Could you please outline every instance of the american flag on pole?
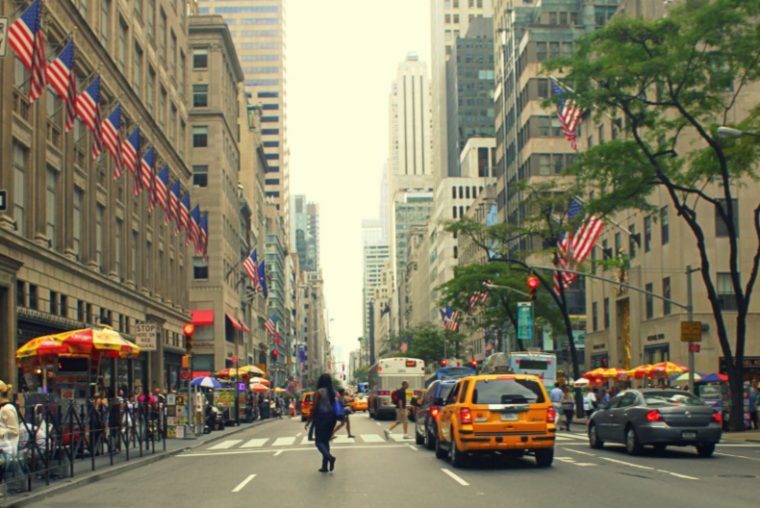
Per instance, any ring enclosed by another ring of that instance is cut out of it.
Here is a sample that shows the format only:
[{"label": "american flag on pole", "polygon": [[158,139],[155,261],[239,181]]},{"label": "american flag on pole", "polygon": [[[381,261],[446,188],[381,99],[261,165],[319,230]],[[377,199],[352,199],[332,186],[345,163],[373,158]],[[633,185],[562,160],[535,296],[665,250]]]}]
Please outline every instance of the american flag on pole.
[{"label": "american flag on pole", "polygon": [[200,227],[201,215],[199,205],[196,205],[191,212],[190,216],[191,222],[191,228],[193,239],[195,253],[198,254],[202,252],[201,243],[201,234]]},{"label": "american flag on pole", "polygon": [[268,298],[268,288],[266,280],[266,275],[265,260],[264,259],[259,263],[258,270],[258,274],[259,284],[258,288],[262,293],[265,299]]},{"label": "american flag on pole", "polygon": [[273,312],[270,317],[265,321],[265,327],[269,335],[276,336],[278,335],[277,328],[277,321],[276,316]]},{"label": "american flag on pole", "polygon": [[121,106],[117,104],[116,108],[113,111],[101,124],[101,129],[103,144],[109,152],[115,161],[114,172],[114,178],[117,179],[121,177],[122,171],[121,116],[122,111]]},{"label": "american flag on pole", "polygon": [[582,111],[578,108],[572,99],[567,99],[563,90],[555,81],[552,81],[553,92],[557,107],[557,113],[564,134],[566,138],[570,143],[573,150],[578,152],[576,129],[582,115]]},{"label": "american flag on pole", "polygon": [[254,248],[250,255],[244,260],[243,265],[244,270],[251,280],[256,291],[260,291],[258,273],[257,274],[258,267],[257,254],[257,250]]},{"label": "american flag on pole", "polygon": [[188,191],[183,197],[179,203],[179,225],[185,230],[186,234],[186,243],[189,242],[191,233],[190,228],[190,194]]},{"label": "american flag on pole", "polygon": [[147,190],[149,194],[149,199],[152,203],[151,210],[154,206],[154,203],[152,195],[152,184],[155,161],[156,154],[155,150],[152,146],[143,156],[141,160],[140,179],[142,189]]},{"label": "american flag on pole", "polygon": [[8,42],[19,57],[23,64],[31,74],[31,85],[29,93],[29,102],[33,103],[42,93],[47,82],[47,61],[45,55],[43,31],[40,24],[41,4],[40,0],[35,0],[9,28],[8,37]]},{"label": "american flag on pole", "polygon": [[208,236],[208,212],[204,212],[201,217],[199,231],[200,229],[200,242],[202,258],[205,260],[207,256]]},{"label": "american flag on pole", "polygon": [[180,196],[180,181],[176,180],[172,186],[169,193],[169,197],[168,214],[170,218],[174,220],[176,225],[175,235],[179,232],[180,228],[179,210]]},{"label": "american flag on pole", "polygon": [[[121,151],[123,164],[134,176],[136,172],[136,166],[138,153],[140,149],[140,135],[139,128],[135,127],[131,135],[122,142]],[[135,194],[140,191],[136,188]]]},{"label": "american flag on pole", "polygon": [[68,132],[73,126],[76,116],[76,76],[74,64],[74,56],[75,52],[73,39],[70,39],[67,45],[55,60],[48,65],[46,74],[48,83],[53,87],[64,102],[66,106],[66,116],[65,131]]},{"label": "american flag on pole", "polygon": [[161,171],[158,174],[155,180],[155,196],[157,201],[161,206],[164,212],[165,223],[168,224],[170,220],[168,192],[168,188],[170,177],[170,172],[168,164],[165,164]]},{"label": "american flag on pole", "polygon": [[[484,289],[479,291],[473,292],[470,296],[468,300],[468,313],[472,313],[476,304],[485,305],[490,297],[490,292],[486,289]],[[488,285],[492,284],[492,280],[483,280],[482,283],[484,285]]]},{"label": "american flag on pole", "polygon": [[458,319],[459,319],[459,311],[453,311],[448,303],[445,308],[440,309],[440,312],[443,323],[444,328],[448,330],[457,331],[459,327]]},{"label": "american flag on pole", "polygon": [[88,88],[77,98],[76,105],[77,113],[89,128],[93,135],[93,149],[92,147],[93,158],[97,158],[100,154],[102,150],[101,115],[101,111],[99,103],[100,99],[100,75],[97,75]]},{"label": "american flag on pole", "polygon": [[[558,249],[556,261],[557,268],[568,269],[583,263],[592,249],[603,228],[603,221],[598,217],[591,215],[587,215],[576,233],[572,235],[561,235],[557,245]],[[578,276],[576,274],[554,271],[554,290],[558,295],[560,291],[560,280],[563,288],[570,286]],[[567,213],[568,221],[582,211],[580,200],[572,197]]]}]

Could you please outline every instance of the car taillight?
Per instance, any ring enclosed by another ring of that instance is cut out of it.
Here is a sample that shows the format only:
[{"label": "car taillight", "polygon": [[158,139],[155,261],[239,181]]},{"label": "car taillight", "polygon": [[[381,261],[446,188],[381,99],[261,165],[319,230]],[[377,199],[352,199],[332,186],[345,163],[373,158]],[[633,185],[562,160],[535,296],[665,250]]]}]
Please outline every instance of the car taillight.
[{"label": "car taillight", "polygon": [[549,423],[554,423],[556,418],[556,413],[554,407],[549,407],[547,410],[546,422]]},{"label": "car taillight", "polygon": [[711,422],[716,422],[714,423],[722,424],[722,416],[721,412],[717,410],[713,410],[713,413],[711,418]]},{"label": "car taillight", "polygon": [[459,413],[460,423],[463,425],[468,424],[472,424],[472,414],[469,408],[461,408]]},{"label": "car taillight", "polygon": [[439,412],[439,408],[437,407],[432,407],[430,410],[430,416],[435,419],[438,416]]},{"label": "car taillight", "polygon": [[662,415],[659,411],[655,409],[648,412],[645,417],[648,422],[659,422],[663,421],[663,419]]}]

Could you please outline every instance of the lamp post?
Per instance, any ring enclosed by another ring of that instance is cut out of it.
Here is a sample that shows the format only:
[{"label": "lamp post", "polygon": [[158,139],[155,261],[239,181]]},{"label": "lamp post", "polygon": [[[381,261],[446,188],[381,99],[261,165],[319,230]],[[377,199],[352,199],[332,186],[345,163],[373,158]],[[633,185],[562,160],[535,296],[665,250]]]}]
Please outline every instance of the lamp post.
[{"label": "lamp post", "polygon": [[716,132],[719,137],[734,138],[745,136],[760,138],[760,133],[750,132],[726,126],[719,126]]}]

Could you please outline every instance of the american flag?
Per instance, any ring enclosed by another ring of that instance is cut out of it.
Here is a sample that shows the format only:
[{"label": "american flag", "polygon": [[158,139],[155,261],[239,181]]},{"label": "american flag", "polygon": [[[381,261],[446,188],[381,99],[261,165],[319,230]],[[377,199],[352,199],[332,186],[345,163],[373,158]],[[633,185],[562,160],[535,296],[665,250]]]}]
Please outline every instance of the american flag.
[{"label": "american flag", "polygon": [[576,129],[582,115],[582,111],[577,107],[572,99],[566,99],[564,92],[557,82],[552,82],[554,96],[556,101],[558,117],[564,134],[574,151],[578,151]]},{"label": "american flag", "polygon": [[97,158],[100,154],[102,150],[101,117],[101,111],[99,103],[100,99],[100,75],[97,75],[88,88],[77,98],[76,105],[77,114],[85,123],[90,129],[93,135],[93,149],[92,147],[93,158]]},{"label": "american flag", "polygon": [[65,130],[68,132],[73,126],[76,116],[76,76],[74,64],[74,42],[72,38],[63,50],[55,60],[48,65],[46,74],[48,82],[57,92],[66,105],[66,119]]},{"label": "american flag", "polygon": [[155,181],[155,194],[157,202],[160,204],[164,212],[165,223],[169,224],[170,218],[168,196],[168,188],[170,177],[170,172],[168,164],[165,164],[161,171],[159,172]]},{"label": "american flag", "polygon": [[[122,156],[122,161],[124,165],[134,176],[136,172],[136,166],[138,153],[140,149],[140,135],[139,128],[135,127],[131,135],[122,142],[121,150]],[[139,190],[140,189],[135,189],[135,195]]]},{"label": "american flag", "polygon": [[8,42],[17,54],[24,65],[31,73],[31,85],[29,95],[30,103],[34,102],[42,93],[46,84],[46,73],[47,61],[45,55],[43,32],[40,23],[41,4],[40,0],[35,0],[23,14],[9,27]]},{"label": "american flag", "polygon": [[244,260],[243,265],[244,270],[251,280],[253,284],[254,288],[257,292],[260,290],[259,285],[258,272],[257,274],[258,267],[257,254],[257,250],[254,248],[250,255]]},{"label": "american flag", "polygon": [[188,191],[179,202],[179,224],[186,232],[186,244],[189,240],[190,233],[190,195]]},{"label": "american flag", "polygon": [[149,201],[153,201],[152,192],[152,184],[155,161],[156,154],[155,150],[152,146],[143,156],[141,160],[141,166],[140,175],[141,187],[149,192]]},{"label": "american flag", "polygon": [[443,323],[444,328],[450,330],[454,331],[458,330],[459,326],[458,320],[459,318],[459,311],[453,311],[451,307],[447,304],[445,308],[440,309],[440,312]]},{"label": "american flag", "polygon": [[122,174],[121,133],[121,116],[122,110],[119,104],[113,111],[101,124],[101,128],[103,144],[109,152],[115,161],[114,174],[115,179],[120,178]]},{"label": "american flag", "polygon": [[179,232],[180,228],[179,212],[180,194],[180,181],[176,180],[172,186],[169,193],[169,197],[168,214],[172,220],[174,220],[176,225],[175,234]]},{"label": "american flag", "polygon": [[258,274],[259,284],[256,288],[261,291],[265,299],[268,298],[268,288],[266,280],[266,275],[265,260],[261,259],[263,260],[259,263],[258,270]]},{"label": "american flag", "polygon": [[204,260],[205,260],[207,256],[208,236],[208,212],[204,212],[201,217],[200,226],[200,239],[201,253]]},{"label": "american flag", "polygon": [[265,327],[269,335],[275,336],[277,332],[276,331],[276,315],[273,313],[265,322]]},{"label": "american flag", "polygon": [[[592,249],[596,240],[603,230],[603,221],[598,217],[591,215],[587,215],[577,232],[573,235],[563,235],[559,240],[557,245],[558,249],[556,265],[561,269],[568,269],[583,263]],[[555,293],[560,294],[560,276],[562,283],[562,287],[565,288],[571,285],[577,277],[576,273],[554,272],[554,287]],[[568,209],[567,216],[569,220],[581,212],[582,208],[578,199],[572,198]]]},{"label": "american flag", "polygon": [[195,251],[196,254],[198,254],[202,251],[201,244],[201,238],[200,225],[201,215],[199,205],[196,205],[191,212],[190,216],[191,222],[191,228]]},{"label": "american flag", "polygon": [[[468,300],[468,313],[471,314],[475,306],[479,304],[484,305],[486,304],[490,296],[490,292],[486,289],[475,292],[471,294]],[[488,285],[492,284],[492,280],[483,280],[482,283],[484,285]]]}]

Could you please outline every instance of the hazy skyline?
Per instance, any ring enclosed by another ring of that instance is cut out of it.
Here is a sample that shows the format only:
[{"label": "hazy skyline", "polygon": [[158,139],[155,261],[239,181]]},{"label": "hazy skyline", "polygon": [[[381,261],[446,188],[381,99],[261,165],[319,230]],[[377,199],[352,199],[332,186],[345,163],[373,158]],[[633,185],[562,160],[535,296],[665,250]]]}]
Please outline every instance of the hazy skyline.
[{"label": "hazy skyline", "polygon": [[320,260],[324,279],[326,304],[329,317],[329,334],[338,364],[347,361],[349,352],[359,348],[357,340],[362,334],[362,263],[361,220],[379,218],[382,168],[388,156],[388,98],[397,67],[409,53],[416,53],[430,66],[430,0],[386,0],[379,4],[365,0],[289,0],[286,11],[287,37],[287,123],[290,158],[290,194],[304,194],[320,207]]}]

